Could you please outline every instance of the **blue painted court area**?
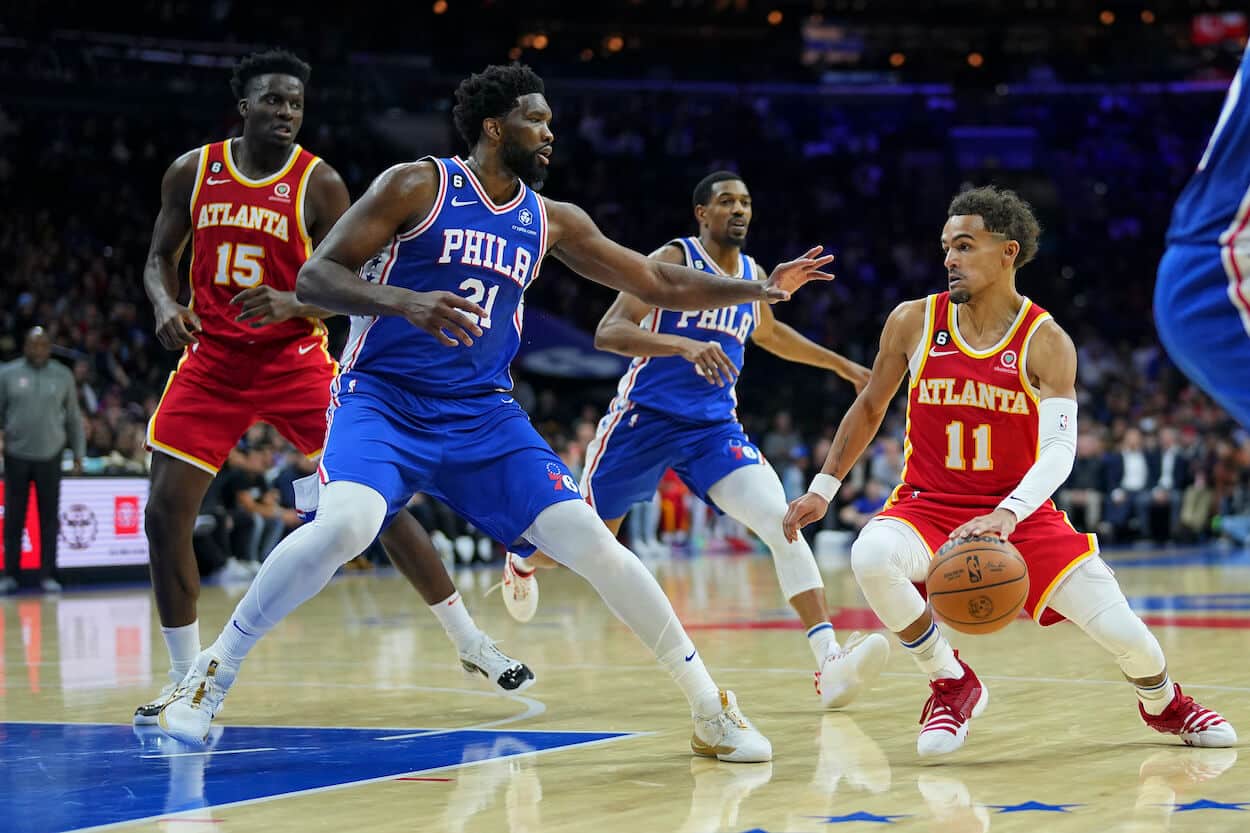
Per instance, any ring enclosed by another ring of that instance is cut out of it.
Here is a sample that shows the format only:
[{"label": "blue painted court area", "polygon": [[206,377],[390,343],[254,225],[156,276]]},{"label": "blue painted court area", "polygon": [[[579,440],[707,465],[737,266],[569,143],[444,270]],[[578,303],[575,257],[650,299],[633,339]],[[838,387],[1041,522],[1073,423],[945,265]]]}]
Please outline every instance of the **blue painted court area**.
[{"label": "blue painted court area", "polygon": [[629,733],[272,727],[215,727],[205,748],[191,747],[165,737],[157,727],[100,724],[0,723],[0,826],[8,833],[51,833],[162,816],[188,810],[419,773],[452,766],[629,737]]}]

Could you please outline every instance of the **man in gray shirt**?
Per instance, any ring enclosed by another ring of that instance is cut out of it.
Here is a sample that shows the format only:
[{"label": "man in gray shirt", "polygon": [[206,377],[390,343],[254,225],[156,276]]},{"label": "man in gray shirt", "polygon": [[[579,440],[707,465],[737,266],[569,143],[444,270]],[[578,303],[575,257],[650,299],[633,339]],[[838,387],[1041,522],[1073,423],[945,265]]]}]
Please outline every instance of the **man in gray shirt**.
[{"label": "man in gray shirt", "polygon": [[55,592],[61,588],[52,575],[55,564],[59,523],[59,499],[62,456],[67,444],[73,451],[75,475],[81,473],[85,440],[73,373],[62,364],[50,361],[51,341],[42,328],[36,326],[25,337],[23,358],[0,366],[0,425],[3,429],[5,502],[4,528],[5,573],[0,579],[0,596],[17,590],[24,521],[26,517],[30,484],[35,486],[40,529],[41,557],[40,584],[46,592]]}]

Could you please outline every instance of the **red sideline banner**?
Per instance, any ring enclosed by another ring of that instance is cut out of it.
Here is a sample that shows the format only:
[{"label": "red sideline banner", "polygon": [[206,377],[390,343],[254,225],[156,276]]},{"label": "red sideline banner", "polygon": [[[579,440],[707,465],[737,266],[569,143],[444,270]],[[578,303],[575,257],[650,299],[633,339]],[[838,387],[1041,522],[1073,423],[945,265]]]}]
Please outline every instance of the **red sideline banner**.
[{"label": "red sideline banner", "polygon": [[[57,545],[57,565],[59,569],[72,568],[142,565],[148,563],[148,548],[143,526],[143,518],[148,492],[148,480],[144,478],[79,477],[62,479],[60,499],[60,529]],[[40,535],[34,489],[32,484],[22,544],[21,568],[25,570],[37,570],[40,566]],[[0,518],[3,518],[4,486],[0,482]],[[4,551],[0,540],[0,557]]]}]

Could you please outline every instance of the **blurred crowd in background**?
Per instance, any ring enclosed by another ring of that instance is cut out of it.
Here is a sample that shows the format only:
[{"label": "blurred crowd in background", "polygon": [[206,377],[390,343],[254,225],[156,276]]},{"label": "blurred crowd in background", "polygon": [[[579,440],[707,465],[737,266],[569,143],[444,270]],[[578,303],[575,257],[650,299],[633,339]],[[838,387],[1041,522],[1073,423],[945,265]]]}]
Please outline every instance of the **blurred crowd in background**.
[{"label": "blurred crowd in background", "polygon": [[[769,88],[699,82],[628,84],[549,70],[548,97],[554,110],[555,156],[544,194],[583,206],[611,238],[644,252],[694,229],[690,196],[694,183],[709,171],[729,167],[743,174],[756,206],[747,249],[766,267],[820,243],[836,253],[834,284],[809,287],[776,314],[814,340],[870,366],[884,318],[895,304],[945,287],[938,237],[950,197],[969,183],[1014,187],[1035,206],[1043,227],[1040,255],[1018,277],[1020,289],[1049,310],[1074,338],[1079,350],[1080,435],[1076,467],[1056,499],[1077,526],[1100,532],[1104,543],[1191,541],[1233,536],[1250,508],[1250,437],[1176,371],[1155,338],[1149,301],[1172,202],[1192,170],[1217,115],[1225,84],[1075,83],[1023,88],[901,84],[891,91],[811,84]],[[88,474],[143,474],[147,467],[144,430],[177,356],[158,346],[141,278],[163,171],[181,151],[228,136],[235,123],[227,82],[231,55],[174,70],[61,41],[24,66],[0,48],[0,72],[17,92],[0,96],[0,359],[14,358],[26,329],[41,324],[54,341],[54,357],[73,368],[86,425]],[[449,111],[456,76],[339,64],[315,65],[301,143],[334,164],[357,196],[377,173],[398,160],[463,151],[451,133]],[[738,387],[741,420],[796,497],[818,469],[854,390],[835,376],[751,350]],[[289,481],[313,469],[263,425],[242,441],[205,502],[198,543],[206,564],[259,560],[296,523]],[[593,374],[547,375],[518,368],[516,396],[575,473],[616,383]],[[842,490],[824,528],[854,532],[880,507],[902,470],[903,398],[901,393],[877,440]],[[650,511],[640,507],[632,534],[647,545],[697,543],[710,534],[736,541],[746,533],[721,528],[666,482]],[[613,295],[552,262],[526,304],[590,333]],[[412,509],[462,561],[492,555],[446,508],[418,497]],[[347,322],[331,321],[334,346],[341,345]]]}]

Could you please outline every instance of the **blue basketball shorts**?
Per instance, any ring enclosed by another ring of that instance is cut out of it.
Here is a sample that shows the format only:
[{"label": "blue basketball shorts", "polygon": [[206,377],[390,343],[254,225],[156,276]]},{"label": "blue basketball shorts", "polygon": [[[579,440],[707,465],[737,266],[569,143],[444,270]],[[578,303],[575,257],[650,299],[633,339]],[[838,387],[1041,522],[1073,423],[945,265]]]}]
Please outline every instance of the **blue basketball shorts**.
[{"label": "blue basketball shorts", "polygon": [[1238,253],[1227,247],[1174,244],[1167,249],[1159,265],[1154,298],[1154,316],[1161,341],[1170,357],[1187,376],[1205,391],[1244,427],[1250,428],[1250,252]]},{"label": "blue basketball shorts", "polygon": [[652,498],[665,471],[671,467],[693,493],[715,508],[707,492],[711,487],[736,469],[764,463],[763,456],[746,435],[741,425],[731,420],[715,423],[691,423],[645,407],[634,406],[627,409],[608,413],[599,423],[596,435],[587,449],[581,490],[602,519],[623,517],[632,505]]},{"label": "blue basketball shorts", "polygon": [[505,391],[451,399],[418,395],[354,370],[340,378],[332,390],[329,432],[320,466],[321,482],[348,481],[371,487],[383,495],[388,503],[387,524],[407,503],[415,492],[435,496],[480,530],[506,546],[514,543],[544,509],[559,502],[581,498],[576,482],[565,465],[533,427],[527,414]]}]

